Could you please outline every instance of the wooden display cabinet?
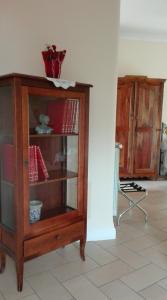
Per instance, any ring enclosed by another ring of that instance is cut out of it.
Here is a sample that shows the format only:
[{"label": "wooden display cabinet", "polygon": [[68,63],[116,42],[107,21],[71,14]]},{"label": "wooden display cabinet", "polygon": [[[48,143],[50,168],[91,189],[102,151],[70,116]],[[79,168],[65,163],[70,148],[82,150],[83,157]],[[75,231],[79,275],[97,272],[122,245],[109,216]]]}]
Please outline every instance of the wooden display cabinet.
[{"label": "wooden display cabinet", "polygon": [[[66,90],[54,87],[52,83],[41,77],[18,74],[11,74],[0,77],[0,176],[0,271],[3,272],[5,268],[5,253],[9,254],[16,261],[16,269],[18,290],[22,291],[23,281],[23,262],[78,240],[80,241],[80,257],[85,260],[84,251],[86,239],[87,184],[88,129],[89,101],[89,90],[91,85],[78,83],[73,87]],[[34,170],[34,162],[39,166],[39,161],[36,156],[36,151],[30,158],[30,146],[36,146],[40,150],[49,178],[42,177],[38,170],[38,179],[30,178],[30,171]],[[38,200],[42,202],[40,221],[30,222],[29,205],[31,200]],[[53,130],[49,133],[38,133],[35,129],[39,124],[40,113],[49,116],[50,122],[48,126]]]}]

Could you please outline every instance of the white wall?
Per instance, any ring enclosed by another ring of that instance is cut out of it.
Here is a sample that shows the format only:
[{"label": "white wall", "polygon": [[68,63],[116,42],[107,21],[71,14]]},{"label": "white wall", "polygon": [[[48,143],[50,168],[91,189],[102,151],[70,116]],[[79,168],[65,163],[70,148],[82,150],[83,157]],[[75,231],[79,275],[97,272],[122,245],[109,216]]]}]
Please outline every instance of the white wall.
[{"label": "white wall", "polygon": [[113,174],[115,131],[116,82],[117,70],[117,54],[119,23],[119,0],[69,0],[17,0],[13,1],[9,0],[0,0],[0,36],[1,40],[0,63],[0,73],[20,72],[29,74],[40,75],[44,75],[44,68],[40,52],[44,47],[46,43],[54,43],[58,45],[60,49],[67,49],[67,53],[62,70],[62,78],[69,79],[73,79],[82,82],[92,83],[94,86],[91,91],[90,106],[90,124],[89,157],[88,212],[88,239],[105,239],[115,237],[115,230],[113,225],[112,214]]},{"label": "white wall", "polygon": [[[154,42],[150,42],[138,40],[121,39],[119,47],[119,76],[130,75],[145,75],[149,77],[156,78],[162,78],[167,79],[167,43]],[[163,104],[163,109],[162,120],[167,123],[167,81],[165,84]]]}]

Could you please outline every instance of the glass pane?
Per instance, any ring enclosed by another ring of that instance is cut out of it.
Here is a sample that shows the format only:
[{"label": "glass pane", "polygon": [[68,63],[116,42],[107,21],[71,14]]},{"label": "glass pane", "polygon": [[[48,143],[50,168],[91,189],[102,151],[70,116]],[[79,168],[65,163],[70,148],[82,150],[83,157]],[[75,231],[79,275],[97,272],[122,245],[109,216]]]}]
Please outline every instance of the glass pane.
[{"label": "glass pane", "polygon": [[[72,179],[71,179],[53,182],[49,182],[49,181],[45,184],[34,185],[30,186],[30,201],[38,201],[34,203],[39,203],[39,200],[40,201],[42,205],[41,210],[41,214],[40,219],[44,219],[72,211],[76,209],[77,201],[77,179],[76,178]],[[34,222],[38,221],[37,216],[34,211],[31,217],[30,223],[34,223]],[[33,202],[30,202],[30,206],[31,204]],[[35,212],[35,207],[34,210]]]},{"label": "glass pane", "polygon": [[74,210],[78,208],[77,194],[78,162],[78,147],[79,101],[75,99],[64,99],[49,97],[30,96],[29,101],[29,123],[30,127],[29,146],[29,171],[30,193],[30,223],[38,222],[38,220],[65,213]]},{"label": "glass pane", "polygon": [[0,210],[1,208],[0,217],[0,223],[13,230],[15,228],[14,205],[14,157],[13,134],[13,114],[14,116],[12,101],[12,91],[11,87],[0,87],[0,153],[1,151],[0,160],[0,180],[1,184],[0,189]]}]

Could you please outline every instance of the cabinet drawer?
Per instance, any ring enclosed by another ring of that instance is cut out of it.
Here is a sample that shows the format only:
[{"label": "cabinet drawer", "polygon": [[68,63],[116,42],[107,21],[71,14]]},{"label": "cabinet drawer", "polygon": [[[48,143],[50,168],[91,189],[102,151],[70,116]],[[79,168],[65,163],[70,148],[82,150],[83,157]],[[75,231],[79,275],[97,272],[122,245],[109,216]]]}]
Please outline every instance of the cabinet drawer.
[{"label": "cabinet drawer", "polygon": [[66,245],[76,240],[78,240],[83,236],[84,232],[84,224],[83,222],[79,222],[79,223],[71,225],[62,229],[54,231],[47,233],[35,238],[33,238],[24,242],[24,258],[27,259],[46,253],[50,251]]}]

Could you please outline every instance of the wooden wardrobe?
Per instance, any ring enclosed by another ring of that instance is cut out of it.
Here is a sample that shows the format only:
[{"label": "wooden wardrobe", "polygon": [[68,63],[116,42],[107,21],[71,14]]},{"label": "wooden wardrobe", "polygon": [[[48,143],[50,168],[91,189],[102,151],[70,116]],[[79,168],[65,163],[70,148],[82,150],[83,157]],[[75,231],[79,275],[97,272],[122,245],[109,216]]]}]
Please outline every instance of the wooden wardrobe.
[{"label": "wooden wardrobe", "polygon": [[126,76],[118,78],[117,106],[116,119],[116,142],[121,143],[123,147],[120,153],[120,177],[125,178],[156,178],[159,174],[160,139],[161,129],[161,120],[164,84],[165,80],[161,79],[149,78],[145,76]]}]

